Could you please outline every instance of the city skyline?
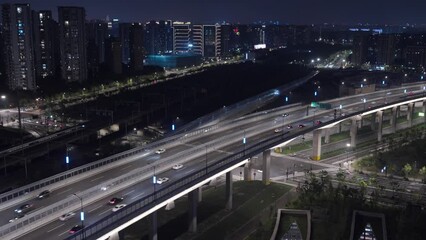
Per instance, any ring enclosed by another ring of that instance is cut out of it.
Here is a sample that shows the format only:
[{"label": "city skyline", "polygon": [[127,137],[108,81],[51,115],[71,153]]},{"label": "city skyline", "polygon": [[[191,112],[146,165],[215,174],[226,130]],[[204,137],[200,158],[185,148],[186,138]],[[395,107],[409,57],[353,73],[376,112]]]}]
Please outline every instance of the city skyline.
[{"label": "city skyline", "polygon": [[54,19],[58,19],[57,6],[78,6],[86,8],[87,19],[103,19],[107,16],[120,19],[121,22],[146,22],[150,20],[170,19],[175,20],[190,21],[196,23],[214,23],[218,22],[247,23],[262,21],[277,21],[281,24],[317,24],[321,23],[342,24],[388,24],[395,25],[416,24],[421,25],[426,24],[426,16],[421,12],[426,6],[426,2],[419,0],[415,0],[407,4],[403,2],[379,0],[374,2],[365,0],[342,3],[336,0],[328,0],[319,4],[313,0],[305,0],[294,2],[288,2],[272,0],[261,1],[253,0],[242,1],[238,0],[230,2],[222,0],[211,2],[203,2],[191,0],[177,1],[166,0],[158,1],[137,1],[131,0],[123,4],[123,2],[113,0],[103,1],[101,5],[99,0],[90,1],[74,0],[41,1],[31,0],[23,1],[11,0],[5,3],[29,3],[34,10],[52,10]]}]

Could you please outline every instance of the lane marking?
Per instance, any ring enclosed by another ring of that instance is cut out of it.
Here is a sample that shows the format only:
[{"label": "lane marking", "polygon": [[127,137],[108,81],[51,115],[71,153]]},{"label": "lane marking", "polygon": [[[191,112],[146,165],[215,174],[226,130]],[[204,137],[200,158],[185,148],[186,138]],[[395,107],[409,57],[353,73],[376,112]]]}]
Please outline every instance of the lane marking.
[{"label": "lane marking", "polygon": [[99,214],[99,216],[104,214],[108,212],[111,212],[113,210],[109,209]]},{"label": "lane marking", "polygon": [[126,196],[130,194],[136,190],[133,190],[129,192],[124,194],[124,196]]},{"label": "lane marking", "polygon": [[58,235],[59,236],[63,235],[69,232],[70,231],[66,231]]},{"label": "lane marking", "polygon": [[72,190],[72,189],[73,188],[68,189],[64,191],[58,193],[59,196],[59,194],[63,194],[64,193]]},{"label": "lane marking", "polygon": [[100,176],[100,177],[90,180],[90,182],[94,182],[94,181],[104,178],[104,176]]},{"label": "lane marking", "polygon": [[127,166],[123,168],[120,169],[123,170],[124,170],[129,168],[133,166],[132,165],[128,165],[130,166]]},{"label": "lane marking", "polygon": [[145,193],[146,192],[143,192],[139,194],[138,195],[131,198],[131,200],[135,199],[139,197]]},{"label": "lane marking", "polygon": [[102,204],[99,205],[88,212],[90,213],[98,209],[104,205]]},{"label": "lane marking", "polygon": [[48,233],[54,231],[56,229],[65,225],[65,223],[61,224],[47,231]]}]

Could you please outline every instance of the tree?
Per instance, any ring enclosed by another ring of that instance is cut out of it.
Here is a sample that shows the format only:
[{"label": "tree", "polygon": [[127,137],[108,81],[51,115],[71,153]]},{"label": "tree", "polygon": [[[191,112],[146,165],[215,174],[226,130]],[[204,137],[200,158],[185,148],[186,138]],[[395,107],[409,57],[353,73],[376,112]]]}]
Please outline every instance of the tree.
[{"label": "tree", "polygon": [[419,173],[422,177],[422,181],[425,182],[426,180],[426,166],[423,166],[419,171]]},{"label": "tree", "polygon": [[410,164],[408,163],[405,165],[404,166],[402,170],[405,174],[406,177],[408,177],[408,176],[412,170],[412,168]]}]

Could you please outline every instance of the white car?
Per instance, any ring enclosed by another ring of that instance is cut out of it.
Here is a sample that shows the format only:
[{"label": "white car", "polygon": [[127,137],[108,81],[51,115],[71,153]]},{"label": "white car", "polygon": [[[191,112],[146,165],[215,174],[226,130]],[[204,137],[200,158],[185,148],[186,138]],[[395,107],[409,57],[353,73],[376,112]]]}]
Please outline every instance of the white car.
[{"label": "white car", "polygon": [[172,169],[177,170],[183,167],[183,165],[181,164],[176,164],[174,165],[173,165]]},{"label": "white car", "polygon": [[282,132],[282,129],[281,128],[277,128],[273,131],[276,133]]},{"label": "white car", "polygon": [[156,154],[160,154],[165,152],[167,150],[163,149],[158,149],[156,152]]},{"label": "white car", "polygon": [[125,204],[117,204],[113,209],[112,207],[112,211],[115,212],[125,207],[127,205]]},{"label": "white car", "polygon": [[59,217],[59,220],[62,221],[66,221],[74,216],[75,214],[74,212],[70,212],[65,214],[64,214]]},{"label": "white car", "polygon": [[157,184],[161,184],[166,182],[170,179],[166,177],[161,177],[163,178],[158,178],[156,181]]}]

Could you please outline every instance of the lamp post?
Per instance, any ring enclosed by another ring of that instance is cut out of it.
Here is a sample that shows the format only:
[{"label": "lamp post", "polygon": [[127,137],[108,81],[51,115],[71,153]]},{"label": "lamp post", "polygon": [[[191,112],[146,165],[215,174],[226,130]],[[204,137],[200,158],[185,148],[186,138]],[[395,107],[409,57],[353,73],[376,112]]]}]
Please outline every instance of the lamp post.
[{"label": "lamp post", "polygon": [[155,172],[155,164],[153,167],[153,172],[154,170],[153,175],[153,184],[154,196],[153,194],[154,198],[154,201],[156,201],[156,190],[157,178]]},{"label": "lamp post", "polygon": [[243,146],[244,150],[243,153],[245,157],[245,148],[246,142],[245,131],[244,129],[243,136]]},{"label": "lamp post", "polygon": [[81,234],[83,240],[84,238],[84,219],[85,219],[83,207],[83,201],[82,197],[78,196],[76,193],[72,194],[80,200],[81,209],[80,207],[80,216],[82,229],[81,230]]},{"label": "lamp post", "polygon": [[289,116],[289,114],[288,113],[284,113],[282,116],[282,127],[281,131],[282,129],[281,133],[282,131],[282,137],[284,134],[284,123],[285,117]]},{"label": "lamp post", "polygon": [[207,145],[205,145],[205,151],[206,149],[205,154],[205,161],[206,165],[205,166],[206,173],[207,175],[208,169],[207,154]]},{"label": "lamp post", "polygon": [[68,171],[69,167],[69,161],[70,163],[69,152],[68,145],[66,142],[66,154],[65,158],[66,168]]},{"label": "lamp post", "polygon": [[347,162],[346,160],[348,171],[349,169],[349,150],[351,146],[351,144],[349,143],[346,144],[347,149],[346,153],[347,151]]}]

